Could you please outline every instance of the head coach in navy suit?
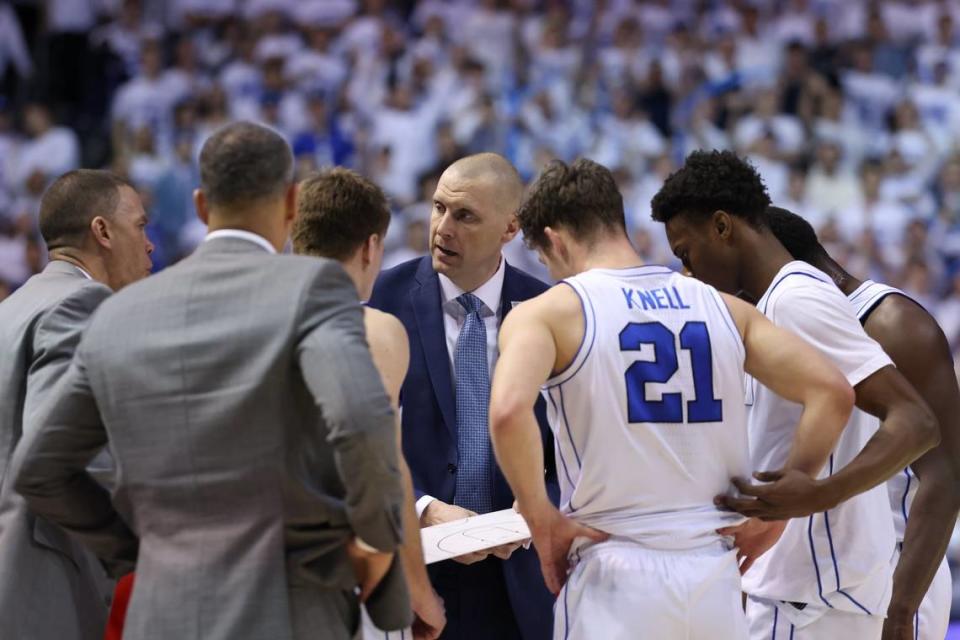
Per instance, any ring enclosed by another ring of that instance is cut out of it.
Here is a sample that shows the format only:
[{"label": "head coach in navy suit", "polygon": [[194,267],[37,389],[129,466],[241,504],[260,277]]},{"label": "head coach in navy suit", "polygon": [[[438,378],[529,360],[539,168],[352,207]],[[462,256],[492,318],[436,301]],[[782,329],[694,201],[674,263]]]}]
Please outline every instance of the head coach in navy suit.
[{"label": "head coach in navy suit", "polygon": [[[492,454],[487,416],[491,378],[498,354],[497,337],[499,326],[514,305],[546,291],[547,285],[505,263],[500,249],[519,232],[515,215],[523,195],[523,182],[512,165],[500,155],[485,153],[460,159],[443,172],[435,192],[430,228],[430,255],[400,265],[381,274],[368,304],[399,317],[410,337],[410,368],[401,391],[403,447],[412,475],[422,527],[481,513],[512,507],[514,498]],[[442,637],[460,640],[548,639],[552,636],[552,597],[546,589],[534,550],[509,545],[488,553],[478,553],[430,566],[431,580],[446,606],[448,624]],[[545,482],[553,500],[559,496],[551,437],[541,402],[537,409],[546,452]]]}]

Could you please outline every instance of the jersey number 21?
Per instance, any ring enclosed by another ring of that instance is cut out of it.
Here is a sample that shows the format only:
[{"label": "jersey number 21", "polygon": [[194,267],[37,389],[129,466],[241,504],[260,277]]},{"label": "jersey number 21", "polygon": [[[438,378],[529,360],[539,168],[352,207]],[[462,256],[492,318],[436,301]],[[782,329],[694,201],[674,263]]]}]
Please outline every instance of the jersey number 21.
[{"label": "jersey number 21", "polygon": [[[683,398],[680,392],[664,393],[660,400],[646,400],[646,383],[665,383],[678,371],[677,336],[661,322],[631,323],[626,325],[619,335],[620,351],[638,351],[645,343],[654,347],[654,359],[650,361],[638,361],[629,366],[625,373],[629,423],[651,422],[656,423],[683,423]],[[706,324],[701,321],[690,321],[685,323],[679,334],[679,345],[681,349],[689,351],[694,385],[694,398],[686,401],[687,423],[717,422],[722,421],[722,402],[714,397],[711,343]]]}]

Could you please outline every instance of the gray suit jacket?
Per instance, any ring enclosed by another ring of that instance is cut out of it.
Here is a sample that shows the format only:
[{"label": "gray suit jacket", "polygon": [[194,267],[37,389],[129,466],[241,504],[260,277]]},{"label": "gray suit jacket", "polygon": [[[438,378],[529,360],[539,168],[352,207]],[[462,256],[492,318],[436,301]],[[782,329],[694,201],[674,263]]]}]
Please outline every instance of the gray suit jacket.
[{"label": "gray suit jacket", "polygon": [[14,492],[10,464],[16,444],[21,440],[24,427],[57,380],[64,374],[91,313],[111,292],[108,287],[87,279],[79,269],[64,261],[53,261],[0,305],[0,437],[0,638],[28,638],[32,640],[102,640],[112,585],[96,557],[54,524],[29,512],[23,499]]},{"label": "gray suit jacket", "polygon": [[[35,431],[17,450],[17,488],[35,511],[50,517],[119,569],[136,561],[137,576],[125,623],[125,640],[348,638],[356,626],[355,580],[345,553],[345,543],[353,533],[380,550],[394,550],[401,541],[402,491],[392,410],[365,341],[362,310],[353,284],[339,265],[329,260],[271,255],[253,243],[236,237],[209,240],[188,259],[109,298],[95,315],[57,392],[37,420]],[[85,465],[106,441],[117,467],[113,499],[85,472]],[[411,621],[409,601],[401,579],[385,598],[392,605],[380,622],[394,629]]]}]

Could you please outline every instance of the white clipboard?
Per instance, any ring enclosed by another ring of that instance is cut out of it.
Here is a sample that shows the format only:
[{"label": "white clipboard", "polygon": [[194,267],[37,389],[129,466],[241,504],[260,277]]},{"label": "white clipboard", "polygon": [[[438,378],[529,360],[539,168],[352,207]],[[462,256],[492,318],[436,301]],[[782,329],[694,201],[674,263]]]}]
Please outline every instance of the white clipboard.
[{"label": "white clipboard", "polygon": [[511,508],[503,510],[466,518],[424,528],[420,530],[425,562],[429,564],[511,543],[525,541],[531,537],[530,531],[523,517]]}]

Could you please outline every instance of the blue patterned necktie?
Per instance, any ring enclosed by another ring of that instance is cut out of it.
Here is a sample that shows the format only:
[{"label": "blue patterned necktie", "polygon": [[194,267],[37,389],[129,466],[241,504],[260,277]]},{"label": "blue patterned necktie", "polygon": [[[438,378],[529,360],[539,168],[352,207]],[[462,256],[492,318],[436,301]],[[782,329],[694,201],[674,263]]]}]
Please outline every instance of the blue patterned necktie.
[{"label": "blue patterned necktie", "polygon": [[486,329],[481,314],[483,303],[473,294],[467,293],[458,297],[457,301],[465,310],[466,316],[456,344],[454,359],[456,382],[456,413],[459,456],[454,504],[481,514],[492,511],[492,453],[488,427],[488,414],[490,391],[490,378],[488,366]]}]

